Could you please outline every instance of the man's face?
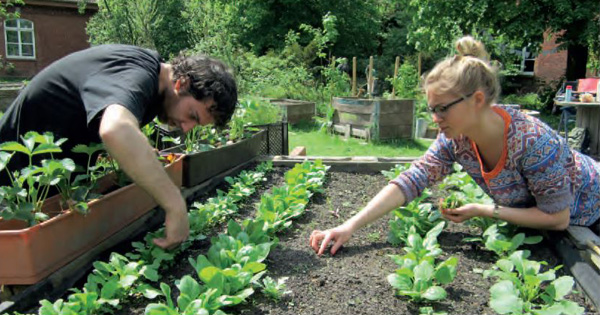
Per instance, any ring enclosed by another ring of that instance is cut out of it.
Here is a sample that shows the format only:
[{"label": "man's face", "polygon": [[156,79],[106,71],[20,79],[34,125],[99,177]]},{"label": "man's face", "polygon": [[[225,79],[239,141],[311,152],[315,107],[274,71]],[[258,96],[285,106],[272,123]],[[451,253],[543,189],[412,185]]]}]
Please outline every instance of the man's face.
[{"label": "man's face", "polygon": [[159,120],[167,124],[172,127],[178,127],[186,133],[191,130],[197,125],[206,125],[214,123],[214,119],[208,110],[214,105],[214,101],[211,97],[202,101],[199,101],[189,94],[184,95],[180,95],[176,103],[167,107],[163,113],[159,116]]}]

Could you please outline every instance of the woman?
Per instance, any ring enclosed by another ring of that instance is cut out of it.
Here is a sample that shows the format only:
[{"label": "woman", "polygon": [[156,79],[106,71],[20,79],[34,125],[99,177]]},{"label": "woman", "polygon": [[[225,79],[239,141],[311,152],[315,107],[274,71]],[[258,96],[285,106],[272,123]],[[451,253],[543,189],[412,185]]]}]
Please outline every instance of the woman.
[{"label": "woman", "polygon": [[445,218],[458,223],[476,216],[501,219],[520,226],[551,230],[564,230],[571,224],[597,227],[599,223],[600,193],[600,165],[587,156],[570,149],[565,140],[544,123],[517,110],[492,106],[500,91],[496,70],[487,62],[487,54],[483,45],[468,35],[456,43],[458,54],[439,62],[424,80],[424,88],[434,122],[438,124],[441,133],[425,155],[378,193],[363,210],[338,227],[324,231],[314,230],[310,237],[310,245],[319,255],[323,254],[330,242],[332,256],[350,238],[353,232],[412,200],[452,171],[453,162],[460,163],[463,168],[495,202],[495,205],[469,204],[456,209],[443,209],[442,213]]}]

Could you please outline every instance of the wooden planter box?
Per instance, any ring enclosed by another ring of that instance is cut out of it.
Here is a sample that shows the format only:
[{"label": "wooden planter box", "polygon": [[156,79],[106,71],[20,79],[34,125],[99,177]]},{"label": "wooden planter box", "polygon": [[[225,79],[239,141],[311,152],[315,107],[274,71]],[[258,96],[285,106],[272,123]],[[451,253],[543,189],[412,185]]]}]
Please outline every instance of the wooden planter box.
[{"label": "wooden planter box", "polygon": [[[207,180],[216,175],[248,161],[259,155],[266,134],[266,130],[261,130],[249,138],[230,145],[223,146],[209,151],[187,154],[185,156],[183,162],[182,184],[186,187],[193,187]],[[169,151],[175,150],[172,147]]]},{"label": "wooden planter box", "polygon": [[[69,210],[61,214],[60,197],[56,196],[47,199],[44,205],[44,212],[50,214],[58,214],[50,219],[32,227],[27,227],[24,222],[15,220],[5,221],[0,221],[0,285],[17,284],[21,285],[34,284],[79,256],[85,253],[115,233],[119,231],[158,205],[156,201],[139,186],[132,184],[109,193],[99,199],[89,203],[90,212],[85,216]],[[180,188],[183,163],[183,157],[181,157],[166,167],[166,171],[176,185]]]},{"label": "wooden planter box", "polygon": [[333,98],[332,104],[335,110],[333,121],[333,127],[336,132],[367,139],[381,140],[402,139],[408,139],[413,137],[414,104],[414,100],[410,99],[375,99],[353,98]]},{"label": "wooden planter box", "polygon": [[281,108],[283,115],[283,119],[291,124],[300,123],[298,122],[304,121],[311,122],[316,114],[316,104],[312,102],[288,99],[271,99],[270,102],[277,105]]}]

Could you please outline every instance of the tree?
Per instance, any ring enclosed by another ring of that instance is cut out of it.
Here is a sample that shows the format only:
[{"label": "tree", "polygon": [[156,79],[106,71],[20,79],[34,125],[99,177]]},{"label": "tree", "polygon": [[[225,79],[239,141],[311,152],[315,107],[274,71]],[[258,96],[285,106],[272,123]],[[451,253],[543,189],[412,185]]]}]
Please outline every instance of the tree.
[{"label": "tree", "polygon": [[568,51],[567,79],[584,78],[589,46],[596,52],[600,43],[598,21],[600,17],[600,2],[596,0],[524,0],[506,1],[484,0],[450,0],[446,1],[428,0],[402,0],[403,5],[410,11],[413,18],[409,30],[408,40],[420,51],[430,51],[443,47],[452,47],[452,41],[463,34],[480,34],[485,31],[491,36],[505,40],[506,44],[518,47],[530,46],[538,50],[543,40],[544,31],[548,30],[552,33],[566,31],[558,40]]},{"label": "tree", "polygon": [[189,46],[187,30],[188,24],[182,21],[179,14],[184,8],[184,0],[102,0],[98,2],[99,11],[88,22],[87,31],[92,44],[120,43],[140,46],[155,49],[163,56],[168,56],[176,54],[181,50]]}]

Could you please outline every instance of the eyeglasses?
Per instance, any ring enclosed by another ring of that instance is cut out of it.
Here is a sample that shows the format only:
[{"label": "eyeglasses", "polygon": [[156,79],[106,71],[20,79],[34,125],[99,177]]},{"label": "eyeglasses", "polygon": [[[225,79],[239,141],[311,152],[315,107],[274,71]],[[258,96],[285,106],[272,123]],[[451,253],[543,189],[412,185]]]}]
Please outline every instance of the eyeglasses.
[{"label": "eyeglasses", "polygon": [[456,100],[444,105],[440,105],[433,107],[433,108],[428,105],[427,106],[427,110],[431,115],[435,114],[440,117],[442,117],[446,115],[448,110],[454,105],[455,105],[465,100],[474,94],[474,92],[472,92]]}]

